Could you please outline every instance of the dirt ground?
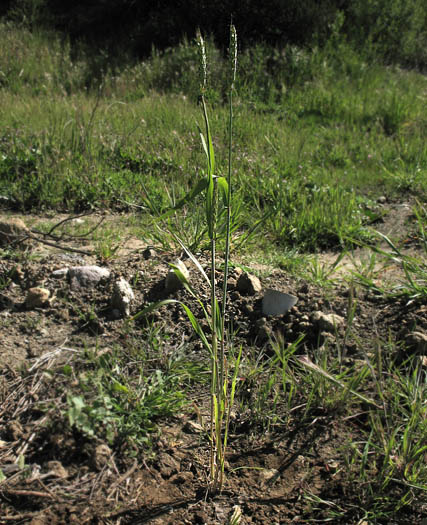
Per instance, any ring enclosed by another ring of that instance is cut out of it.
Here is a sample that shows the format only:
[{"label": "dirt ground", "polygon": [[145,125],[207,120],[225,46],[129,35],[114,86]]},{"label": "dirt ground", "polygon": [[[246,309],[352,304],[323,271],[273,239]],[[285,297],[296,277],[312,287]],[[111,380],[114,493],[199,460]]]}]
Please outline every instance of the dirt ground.
[{"label": "dirt ground", "polygon": [[[201,429],[201,415],[207,415],[207,387],[196,385],[190,395],[193,405],[174,416],[158,422],[148,450],[128,451],[125,445],[115,446],[98,437],[89,438],[68,425],[65,413],[66,402],[65,379],[52,380],[57,370],[80,360],[89,349],[97,355],[110,354],[113,348],[128,347],[129,333],[128,321],[115,313],[111,305],[113,282],[121,276],[131,283],[136,298],[131,307],[132,316],[153,301],[173,297],[188,302],[201,318],[201,312],[184,289],[168,295],[163,284],[171,262],[180,254],[189,268],[193,285],[204,295],[208,292],[201,276],[185,254],[149,253],[135,242],[107,263],[91,256],[32,243],[33,256],[0,258],[0,468],[5,478],[0,480],[0,524],[60,525],[65,524],[228,524],[237,505],[242,511],[241,524],[276,524],[324,522],[361,525],[371,523],[360,514],[360,504],[347,468],[342,464],[345,444],[363,439],[363,414],[351,416],[320,408],[310,423],[303,423],[298,409],[286,416],[286,424],[276,422],[267,429],[252,419],[248,409],[233,412],[227,460],[227,476],[222,494],[211,498],[206,492],[209,445]],[[301,353],[309,355],[326,342],[331,352],[344,352],[347,366],[355,366],[375,349],[376,341],[394,341],[393,352],[415,328],[427,334],[427,304],[387,299],[344,282],[324,290],[275,268],[261,274],[262,289],[272,288],[298,296],[298,304],[281,317],[267,318],[261,314],[261,293],[241,292],[237,285],[239,270],[231,272],[229,316],[237,333],[236,341],[262,355],[272,355],[270,337],[283,337],[288,344],[305,335]],[[167,335],[166,353],[180,346],[195,360],[201,360],[204,351],[179,306],[171,304],[152,314],[151,321]],[[73,289],[66,278],[53,275],[56,270],[93,263],[109,269],[112,275],[91,288]],[[418,501],[395,516],[375,523],[417,524],[427,515],[427,501]],[[344,324],[334,335],[326,332],[314,313],[335,314],[347,320],[351,310],[355,312],[349,337]],[[50,291],[50,299],[42,305],[28,306],[28,289],[40,286]],[[243,376],[239,395],[246,391],[246,407],[251,405],[251,382]],[[145,333],[142,319],[132,327],[132,344]],[[405,220],[396,215],[396,228],[406,228]],[[399,485],[391,485],[389,497],[399,493]],[[383,232],[389,233],[394,224],[386,224]],[[329,518],[335,509],[337,518]]]}]

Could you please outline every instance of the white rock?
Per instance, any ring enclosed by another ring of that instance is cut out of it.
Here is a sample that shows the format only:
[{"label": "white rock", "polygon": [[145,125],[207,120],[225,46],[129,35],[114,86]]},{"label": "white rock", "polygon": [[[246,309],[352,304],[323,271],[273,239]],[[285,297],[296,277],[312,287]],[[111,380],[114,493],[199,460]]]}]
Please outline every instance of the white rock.
[{"label": "white rock", "polygon": [[238,291],[245,294],[254,295],[262,290],[262,286],[259,278],[254,275],[250,274],[246,272],[243,272],[238,279],[236,286]]},{"label": "white rock", "polygon": [[284,314],[296,304],[298,299],[295,296],[271,289],[267,289],[263,297],[262,304],[262,311],[264,315],[273,316],[279,316]]},{"label": "white rock", "polygon": [[338,329],[344,326],[344,318],[336,314],[330,313],[332,314],[326,314],[320,311],[315,311],[312,316],[312,321],[317,324],[320,329],[321,330],[334,333]]},{"label": "white rock", "polygon": [[117,310],[126,317],[130,315],[130,309],[131,305],[135,298],[134,293],[129,283],[124,279],[122,278],[114,283],[112,299],[111,298],[112,307]]},{"label": "white rock", "polygon": [[[172,293],[176,291],[182,287],[182,282],[176,274],[173,268],[171,268],[168,273],[165,282],[165,288],[168,293]],[[180,271],[187,281],[190,277],[189,271],[183,261],[177,260],[174,264]]]},{"label": "white rock", "polygon": [[68,276],[71,284],[71,288],[73,289],[95,287],[101,280],[110,278],[110,271],[106,268],[101,267],[94,265],[89,265],[87,266],[78,266],[69,268],[68,272]]}]

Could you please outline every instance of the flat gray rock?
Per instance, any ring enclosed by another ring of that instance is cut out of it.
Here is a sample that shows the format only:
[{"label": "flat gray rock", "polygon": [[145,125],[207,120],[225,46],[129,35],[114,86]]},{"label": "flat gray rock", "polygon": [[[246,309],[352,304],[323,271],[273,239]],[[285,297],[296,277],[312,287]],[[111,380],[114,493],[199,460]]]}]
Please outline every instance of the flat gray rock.
[{"label": "flat gray rock", "polygon": [[282,315],[292,308],[296,304],[298,299],[295,296],[272,289],[267,289],[263,297],[262,302],[262,311],[263,315],[272,316],[278,316]]}]

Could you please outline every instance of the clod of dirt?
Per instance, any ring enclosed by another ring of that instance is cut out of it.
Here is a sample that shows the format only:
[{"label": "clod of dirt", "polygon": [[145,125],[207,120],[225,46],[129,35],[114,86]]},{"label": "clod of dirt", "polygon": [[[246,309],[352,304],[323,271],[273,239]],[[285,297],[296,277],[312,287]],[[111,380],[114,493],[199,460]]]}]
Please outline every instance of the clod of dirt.
[{"label": "clod of dirt", "polygon": [[408,350],[416,354],[423,355],[427,355],[427,334],[419,331],[415,331],[406,335],[405,339],[405,343]]},{"label": "clod of dirt", "polygon": [[157,466],[161,474],[165,479],[169,479],[173,475],[178,473],[180,469],[179,463],[173,457],[166,453],[159,454]]},{"label": "clod of dirt", "polygon": [[280,474],[278,470],[276,469],[262,469],[260,472],[260,479],[265,483],[266,483],[273,479],[277,478]]},{"label": "clod of dirt", "polygon": [[67,471],[62,464],[58,461],[52,460],[47,463],[48,471],[49,469],[49,474],[54,477],[61,479],[67,479],[68,477],[68,473]]},{"label": "clod of dirt", "polygon": [[101,280],[108,280],[111,274],[109,270],[105,268],[94,265],[87,266],[78,266],[69,268],[68,275],[72,289],[87,288],[93,287],[97,285]]},{"label": "clod of dirt", "polygon": [[2,219],[0,222],[0,246],[5,245],[9,245],[12,243],[17,246],[25,247],[29,239],[28,238],[30,231],[22,220],[18,218],[11,218],[7,219]]},{"label": "clod of dirt", "polygon": [[254,275],[245,272],[240,275],[237,281],[236,287],[238,291],[244,294],[250,295],[254,295],[262,291],[262,286],[259,278]]},{"label": "clod of dirt", "polygon": [[110,461],[112,455],[112,451],[108,445],[104,444],[99,444],[95,449],[93,457],[91,459],[92,465],[97,471],[101,471]]},{"label": "clod of dirt", "polygon": [[130,314],[130,309],[131,305],[135,298],[134,293],[129,283],[124,279],[122,278],[114,283],[112,299],[111,298],[112,307],[118,310],[121,315],[128,317]]},{"label": "clod of dirt", "polygon": [[260,318],[256,323],[257,333],[258,339],[259,337],[260,342],[264,342],[268,340],[272,337],[273,333],[273,329],[272,328],[267,322],[265,318]]},{"label": "clod of dirt", "polygon": [[326,314],[320,311],[315,311],[312,316],[312,321],[318,326],[320,330],[331,333],[333,333],[337,330],[343,327],[345,322],[343,317],[336,314],[330,313],[332,314]]},{"label": "clod of dirt", "polygon": [[5,435],[4,437],[9,441],[16,441],[24,437],[24,431],[23,427],[20,422],[16,420],[12,420],[7,423],[5,429]]},{"label": "clod of dirt", "polygon": [[47,521],[48,519],[44,513],[40,513],[40,515],[38,516],[33,517],[30,523],[30,525],[47,525],[48,521]]},{"label": "clod of dirt", "polygon": [[[176,274],[173,268],[171,268],[168,273],[165,282],[165,289],[167,293],[172,293],[178,290],[182,287],[182,282]],[[187,280],[189,280],[190,276],[189,272],[184,262],[178,259],[174,264]]]},{"label": "clod of dirt", "polygon": [[147,247],[143,252],[143,256],[145,260],[152,259],[156,257],[156,251],[152,248]]},{"label": "clod of dirt", "polygon": [[49,304],[50,291],[44,288],[39,287],[29,288],[25,302],[26,308],[31,309],[45,306]]}]

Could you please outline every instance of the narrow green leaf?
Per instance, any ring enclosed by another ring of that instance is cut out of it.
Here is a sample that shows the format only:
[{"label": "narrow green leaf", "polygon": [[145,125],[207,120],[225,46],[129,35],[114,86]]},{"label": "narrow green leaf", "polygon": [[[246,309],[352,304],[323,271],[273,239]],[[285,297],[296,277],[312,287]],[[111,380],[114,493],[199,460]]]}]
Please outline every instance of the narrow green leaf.
[{"label": "narrow green leaf", "polygon": [[209,278],[206,273],[197,259],[192,253],[178,237],[177,240],[180,245],[192,261],[196,266],[209,285],[210,287],[211,283],[211,282]]},{"label": "narrow green leaf", "polygon": [[18,462],[17,463],[19,467],[21,470],[24,469],[25,465],[25,456],[22,454],[20,454],[18,458]]},{"label": "narrow green leaf", "polygon": [[208,164],[208,169],[210,168],[209,163],[209,153],[205,138],[202,132],[199,127],[199,133],[202,144],[202,146],[206,156]]},{"label": "narrow green leaf", "polygon": [[186,205],[192,202],[201,192],[205,190],[208,184],[207,178],[202,178],[197,184],[194,188],[190,191],[173,207],[164,213],[160,215],[160,218],[165,218],[171,215],[176,211],[180,209]]},{"label": "narrow green leaf", "polygon": [[213,230],[214,196],[214,184],[213,177],[209,177],[208,185],[206,193],[206,204],[205,202],[206,210],[206,216],[209,238],[212,239],[213,237]]},{"label": "narrow green leaf", "polygon": [[210,353],[211,353],[211,347],[202,328],[192,312],[191,311],[184,303],[180,302],[181,305],[185,311],[193,327],[194,331],[198,334],[201,339],[203,343]]},{"label": "narrow green leaf", "polygon": [[[347,386],[330,374],[318,366],[314,363],[306,356],[302,356],[298,358],[298,362],[307,368],[320,374],[327,379],[344,389],[347,389]],[[352,394],[362,400],[368,404],[372,405],[379,409],[383,409],[372,400],[349,388],[349,390]]]},{"label": "narrow green leaf", "polygon": [[215,171],[215,160],[214,149],[212,140],[209,128],[208,131],[208,136],[209,154],[210,174],[213,175]]},{"label": "narrow green leaf", "polygon": [[116,392],[122,392],[128,394],[129,394],[129,389],[125,386],[121,384],[118,382],[114,382],[113,386],[113,390]]},{"label": "narrow green leaf", "polygon": [[179,302],[173,299],[166,299],[149,305],[145,308],[130,318],[130,321],[134,321],[141,317],[143,317],[165,305]]},{"label": "narrow green leaf", "polygon": [[222,195],[223,199],[224,206],[228,207],[229,190],[228,192],[229,187],[228,183],[225,177],[217,177],[216,181],[217,179],[218,186]]}]

